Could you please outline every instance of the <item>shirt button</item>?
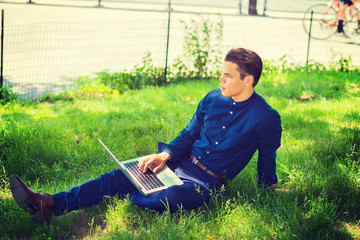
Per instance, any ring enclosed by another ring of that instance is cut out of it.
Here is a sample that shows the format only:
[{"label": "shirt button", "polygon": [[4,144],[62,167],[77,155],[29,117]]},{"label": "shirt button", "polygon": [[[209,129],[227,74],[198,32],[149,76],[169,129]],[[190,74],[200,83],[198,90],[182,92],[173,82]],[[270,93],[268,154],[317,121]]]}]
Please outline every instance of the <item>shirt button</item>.
[{"label": "shirt button", "polygon": [[230,114],[233,114],[232,110],[231,112],[230,110]]},{"label": "shirt button", "polygon": [[207,151],[207,155],[208,154],[211,152]]},{"label": "shirt button", "polygon": [[236,102],[233,102],[233,105],[236,105]]},{"label": "shirt button", "polygon": [[197,157],[200,159],[201,159],[201,156]]},{"label": "shirt button", "polygon": [[219,142],[215,142],[216,146],[218,143]]},{"label": "shirt button", "polygon": [[221,127],[224,129],[227,127],[223,126]]}]

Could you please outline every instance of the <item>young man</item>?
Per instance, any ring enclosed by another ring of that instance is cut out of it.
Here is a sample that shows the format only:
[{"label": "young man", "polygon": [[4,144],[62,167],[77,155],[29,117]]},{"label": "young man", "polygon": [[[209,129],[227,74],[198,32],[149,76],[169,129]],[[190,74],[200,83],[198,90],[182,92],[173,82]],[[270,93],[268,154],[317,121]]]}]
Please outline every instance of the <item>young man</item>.
[{"label": "young man", "polygon": [[[339,36],[346,38],[350,38],[345,32],[343,28],[343,22],[345,18],[346,11],[348,8],[352,9],[356,8],[355,7],[354,3],[359,2],[359,0],[353,0],[355,1],[349,0],[340,0],[340,7],[337,18],[338,18],[338,25],[336,34]],[[358,23],[358,28],[354,29],[357,34],[360,34],[360,13],[359,13],[356,15]]]},{"label": "young man", "polygon": [[[143,158],[140,162],[138,167],[145,172],[150,165],[155,166],[154,172],[158,171],[166,165],[174,171],[185,184],[177,185],[148,196],[142,195],[132,184],[119,169],[106,173],[95,179],[84,183],[69,190],[52,195],[34,192],[26,186],[18,176],[10,175],[10,187],[15,201],[35,219],[42,221],[48,221],[53,214],[57,215],[96,204],[102,201],[104,196],[111,196],[118,195],[120,198],[129,195],[132,202],[140,207],[154,209],[158,211],[165,210],[167,205],[173,212],[179,208],[190,209],[196,208],[209,201],[211,190],[222,185],[225,179],[229,181],[242,171],[258,149],[258,160],[257,164],[258,178],[258,185],[270,189],[277,183],[276,166],[276,152],[281,143],[281,122],[279,114],[267,104],[265,100],[254,91],[261,75],[262,69],[262,60],[255,52],[241,48],[229,50],[225,58],[220,79],[220,88],[210,91],[200,102],[195,113],[189,123],[170,144],[159,143],[159,153]],[[198,164],[193,163],[196,158]]]}]

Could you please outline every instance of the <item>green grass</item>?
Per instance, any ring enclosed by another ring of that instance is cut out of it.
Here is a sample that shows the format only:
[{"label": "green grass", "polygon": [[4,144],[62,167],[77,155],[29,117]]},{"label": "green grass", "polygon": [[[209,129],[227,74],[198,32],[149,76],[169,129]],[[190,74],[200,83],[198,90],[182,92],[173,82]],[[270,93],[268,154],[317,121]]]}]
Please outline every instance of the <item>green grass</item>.
[{"label": "green grass", "polygon": [[256,186],[256,155],[245,169],[223,189],[213,193],[209,204],[194,210],[184,210],[171,214],[167,211],[160,213],[139,208],[126,199],[108,198],[100,205],[52,218],[49,224],[34,224],[12,199],[7,178],[14,173],[20,175],[33,189],[51,194],[62,191],[116,168],[96,139],[100,137],[120,160],[157,152],[157,141],[169,142],[183,129],[194,112],[199,101],[210,90],[219,86],[217,80],[185,82],[164,87],[150,87],[135,91],[128,91],[123,94],[111,94],[107,91],[101,92],[71,92],[50,101],[52,96],[47,96],[46,101],[35,103],[9,103],[0,109],[0,239],[71,239],[75,238],[98,239],[352,239],[360,238],[360,169],[359,165],[360,133],[360,85],[359,70],[341,72],[330,69],[317,70],[318,64],[308,73],[300,67],[280,68],[267,66],[256,90],[281,114],[283,130],[282,145],[278,151],[277,169],[279,180],[278,188],[289,189],[293,192],[286,195],[268,194]]}]

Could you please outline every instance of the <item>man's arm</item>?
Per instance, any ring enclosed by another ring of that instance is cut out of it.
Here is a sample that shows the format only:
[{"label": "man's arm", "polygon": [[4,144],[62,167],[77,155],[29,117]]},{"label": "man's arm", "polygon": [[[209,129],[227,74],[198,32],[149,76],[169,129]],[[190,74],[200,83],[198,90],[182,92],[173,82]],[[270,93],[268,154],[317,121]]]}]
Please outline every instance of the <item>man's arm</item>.
[{"label": "man's arm", "polygon": [[263,120],[261,128],[259,130],[257,138],[258,146],[258,161],[257,165],[258,169],[258,186],[263,185],[267,188],[277,183],[276,166],[276,150],[280,147],[281,143],[281,132],[282,132],[280,116],[274,109],[272,111],[268,118]]},{"label": "man's arm", "polygon": [[159,143],[159,152],[167,152],[175,162],[179,159],[184,155],[188,154],[191,151],[193,143],[199,138],[204,119],[204,113],[203,111],[207,95],[200,102],[195,113],[192,118],[184,129],[180,133],[175,139],[168,144],[163,143]]},{"label": "man's arm", "polygon": [[159,154],[157,154],[146,156],[140,159],[138,167],[144,172],[152,165],[154,166],[153,171],[155,173],[161,170],[165,165],[168,160],[187,154],[191,149],[194,142],[199,138],[202,124],[204,119],[202,111],[206,96],[200,101],[197,107],[197,110],[188,124],[173,141],[169,144],[159,143]]}]

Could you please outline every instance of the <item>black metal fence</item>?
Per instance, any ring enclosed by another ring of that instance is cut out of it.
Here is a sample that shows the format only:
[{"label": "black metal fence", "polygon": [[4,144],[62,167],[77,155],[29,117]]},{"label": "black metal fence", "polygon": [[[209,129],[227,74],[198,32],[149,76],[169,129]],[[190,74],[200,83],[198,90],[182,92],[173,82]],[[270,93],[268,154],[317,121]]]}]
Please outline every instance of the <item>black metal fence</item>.
[{"label": "black metal fence", "polygon": [[[126,14],[136,14],[136,11],[119,10],[118,14],[124,14],[124,20],[118,21],[88,21],[74,22],[70,21],[54,22],[41,22],[17,25],[6,25],[6,12],[5,10],[3,52],[3,68],[4,84],[10,85],[12,90],[23,98],[36,98],[48,92],[58,92],[72,86],[72,79],[82,76],[89,76],[102,71],[117,72],[131,69],[136,65],[141,63],[144,56],[150,52],[153,65],[165,67],[171,64],[175,59],[183,54],[184,25],[181,21],[188,22],[193,19],[205,18],[209,21],[219,21],[220,16],[203,14],[199,15],[173,12],[169,13],[168,9],[162,13],[153,14],[137,20],[126,20]],[[307,34],[303,30],[301,18],[279,17],[254,17],[224,14],[221,18],[224,23],[222,48],[224,52],[233,47],[245,47],[256,51],[264,59],[278,60],[285,55],[288,61],[305,65],[307,57],[324,64],[334,61],[338,58],[352,56],[352,64],[360,65],[360,36],[355,36],[350,40],[346,40],[334,38],[324,41],[313,40],[309,43]],[[104,11],[104,8],[100,8],[95,11]],[[171,22],[168,21],[171,14]],[[77,0],[83,2],[86,0]]]}]

